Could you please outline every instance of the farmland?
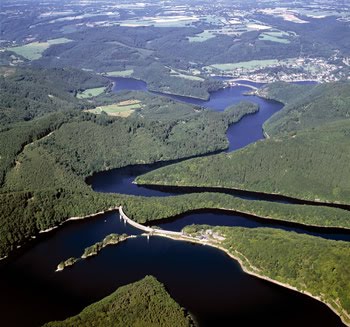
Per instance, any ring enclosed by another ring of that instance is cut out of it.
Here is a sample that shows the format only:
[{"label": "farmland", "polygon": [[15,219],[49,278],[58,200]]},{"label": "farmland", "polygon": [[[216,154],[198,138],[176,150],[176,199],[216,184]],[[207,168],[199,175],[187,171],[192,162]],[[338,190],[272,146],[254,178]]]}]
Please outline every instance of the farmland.
[{"label": "farmland", "polygon": [[110,116],[127,117],[131,115],[136,109],[141,109],[142,107],[141,102],[137,100],[127,100],[129,101],[124,101],[114,104],[96,107],[95,109],[91,109],[87,111],[96,114],[100,114],[103,112]]},{"label": "farmland", "polygon": [[108,72],[104,75],[111,77],[128,77],[132,75],[134,71],[133,69],[126,69],[128,70],[118,71],[114,71]]},{"label": "farmland", "polygon": [[95,88],[87,89],[84,91],[77,94],[77,98],[79,99],[83,99],[95,97],[101,94],[105,91],[105,87],[97,87],[99,88]]},{"label": "farmland", "polygon": [[72,41],[66,38],[58,38],[56,39],[52,39],[45,42],[34,42],[26,44],[26,45],[8,48],[8,50],[12,51],[21,56],[29,60],[36,60],[41,58],[44,51],[48,49],[49,47],[53,45],[67,43]]}]

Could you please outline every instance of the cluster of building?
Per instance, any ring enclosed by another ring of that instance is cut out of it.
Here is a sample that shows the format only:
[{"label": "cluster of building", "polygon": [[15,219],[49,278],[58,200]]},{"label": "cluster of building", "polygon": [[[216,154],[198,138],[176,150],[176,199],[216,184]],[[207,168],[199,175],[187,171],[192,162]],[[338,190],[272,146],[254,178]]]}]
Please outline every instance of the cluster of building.
[{"label": "cluster of building", "polygon": [[221,76],[232,77],[233,79],[248,80],[252,80],[256,82],[267,83],[279,81],[291,82],[307,80],[321,82],[328,82],[337,81],[344,78],[350,79],[349,75],[343,69],[349,62],[349,60],[342,65],[338,65],[332,64],[323,59],[317,58],[297,58],[299,59],[282,61],[277,64],[261,67],[256,67],[251,69],[237,68],[230,70],[212,72],[211,76],[223,75]]}]

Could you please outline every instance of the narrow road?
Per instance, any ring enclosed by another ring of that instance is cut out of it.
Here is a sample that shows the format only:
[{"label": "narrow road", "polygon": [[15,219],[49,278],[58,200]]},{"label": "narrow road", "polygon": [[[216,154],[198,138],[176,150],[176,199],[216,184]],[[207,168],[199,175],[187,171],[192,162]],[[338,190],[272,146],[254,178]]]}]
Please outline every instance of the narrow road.
[{"label": "narrow road", "polygon": [[120,219],[122,219],[127,223],[136,228],[144,231],[153,235],[154,234],[166,235],[177,236],[183,236],[183,234],[182,232],[178,232],[170,231],[154,228],[149,227],[138,223],[129,218],[124,212],[122,208],[122,206],[120,206],[119,209]]}]

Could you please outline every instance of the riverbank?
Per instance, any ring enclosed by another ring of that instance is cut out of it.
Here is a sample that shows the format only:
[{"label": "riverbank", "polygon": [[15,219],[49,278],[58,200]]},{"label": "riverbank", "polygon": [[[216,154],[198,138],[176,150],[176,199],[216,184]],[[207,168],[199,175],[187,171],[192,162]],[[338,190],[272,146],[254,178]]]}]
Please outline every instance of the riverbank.
[{"label": "riverbank", "polygon": [[[185,241],[202,245],[207,245],[213,247],[222,251],[231,258],[235,260],[239,263],[241,267],[244,272],[250,275],[267,281],[289,289],[300,293],[308,296],[324,304],[329,308],[337,315],[339,316],[342,321],[346,326],[350,326],[350,315],[345,311],[341,309],[341,307],[336,308],[332,304],[325,301],[319,297],[314,295],[307,291],[300,290],[297,288],[291,285],[277,281],[259,273],[255,272],[259,270],[259,269],[253,266],[247,266],[241,258],[235,255],[230,252],[225,248],[217,244],[207,241],[207,242],[195,239],[189,239],[186,237],[179,237],[178,240]],[[164,234],[159,236],[167,237],[176,240],[176,237],[170,237]],[[344,315],[349,319],[345,320],[343,316]]]},{"label": "riverbank", "polygon": [[[202,213],[207,214],[232,216],[233,220],[236,216],[248,219],[247,220],[259,222],[263,226],[269,226],[270,224],[282,226],[280,227],[273,227],[282,229],[290,227],[294,229],[299,229],[303,233],[314,235],[313,232],[321,234],[315,235],[327,239],[333,239],[326,236],[333,233],[338,234],[343,233],[349,236],[345,239],[336,239],[338,240],[349,241],[350,237],[350,227],[326,226],[296,221],[298,220],[289,220],[277,217],[269,216],[268,215],[264,216],[239,209],[223,207],[204,207],[202,208],[184,209],[184,211],[179,213],[177,212],[172,215],[167,216],[153,220],[148,220],[144,223],[148,226],[171,223],[182,219],[186,220],[186,217],[193,215],[197,215]],[[324,236],[321,236],[323,232]],[[210,224],[212,223],[206,222]]]},{"label": "riverbank", "polygon": [[[324,304],[334,312],[341,320],[345,325],[350,327],[350,316],[347,312],[343,310],[339,310],[330,303],[323,300],[319,297],[314,295],[309,292],[297,289],[297,288],[291,285],[277,281],[259,273],[255,272],[259,270],[259,269],[253,266],[247,266],[241,258],[233,254],[223,247],[218,244],[211,242],[207,240],[202,240],[191,237],[185,235],[173,236],[165,234],[159,232],[155,232],[153,235],[167,238],[178,241],[183,241],[187,242],[201,245],[206,246],[210,246],[217,249],[222,251],[232,259],[237,261],[244,272],[250,275],[267,281],[275,284],[289,289],[308,296]],[[341,314],[348,316],[348,320],[345,320]]]},{"label": "riverbank", "polygon": [[[165,230],[157,229],[152,229],[151,235],[165,237],[175,240],[185,241],[202,245],[208,245],[216,248],[226,253],[230,257],[235,260],[239,263],[243,271],[247,273],[258,278],[265,280],[292,290],[306,295],[323,303],[329,307],[335,314],[337,314],[345,325],[350,326],[350,318],[349,314],[338,305],[336,308],[335,305],[324,300],[318,296],[314,295],[308,291],[300,290],[292,285],[275,280],[260,273],[258,268],[251,265],[247,259],[245,260],[249,263],[249,267],[244,260],[237,255],[234,254],[221,245],[220,241],[214,240],[210,240],[209,238],[203,239],[199,239],[189,235],[187,235],[182,232],[174,232]],[[133,227],[139,228],[135,226],[140,226],[142,231],[149,231],[150,228],[134,222]],[[134,221],[126,216],[121,207],[119,207],[119,212],[129,223]],[[347,318],[349,319],[345,319],[344,316]]]},{"label": "riverbank", "polygon": [[125,234],[121,235],[115,234],[111,234],[106,236],[103,240],[92,245],[86,248],[85,249],[83,254],[78,258],[72,257],[59,263],[55,272],[59,272],[64,270],[65,268],[73,266],[76,263],[82,260],[84,260],[92,257],[98,255],[100,251],[101,251],[108,246],[115,245],[117,245],[127,240],[128,239],[136,238],[138,236],[134,235],[129,235],[129,236]]},{"label": "riverbank", "polygon": [[35,235],[32,235],[30,240],[22,244],[17,246],[15,250],[11,251],[11,253],[10,254],[0,258],[0,262],[4,262],[7,260],[11,260],[12,256],[16,254],[18,250],[31,244],[31,241],[37,239],[37,236],[40,235],[49,233],[57,229],[66,223],[70,221],[73,221],[86,219],[95,217],[104,214],[118,210],[119,206],[115,206],[117,207],[111,207],[103,211],[83,216],[75,216],[68,218],[62,222],[57,225],[47,229],[38,231]]},{"label": "riverbank", "polygon": [[79,216],[71,217],[67,219],[61,223],[48,229],[39,231],[39,234],[47,233],[58,228],[59,227],[70,221],[73,221],[85,219],[95,217],[109,212],[116,211],[118,210],[119,206],[115,206],[117,207],[111,207],[103,211],[83,216]]},{"label": "riverbank", "polygon": [[[152,93],[163,96],[173,96],[183,98],[187,98],[194,99],[198,100],[207,101],[210,99],[210,92],[207,91],[208,95],[204,97],[194,96],[171,92],[161,91],[157,91],[156,89],[148,88],[147,86],[147,90]],[[179,100],[178,98],[177,100]]]},{"label": "riverbank", "polygon": [[[281,82],[281,80],[275,79],[277,80],[264,79],[266,80],[262,79],[256,80],[242,77],[242,78],[233,77],[227,76],[222,76],[216,75],[212,77],[216,77],[223,78],[233,81],[245,81],[258,84],[268,84],[272,83]],[[316,79],[294,79],[292,80],[284,81],[282,82],[293,83],[309,83],[307,82],[314,83],[320,83],[322,82]]]},{"label": "riverbank", "polygon": [[[144,80],[140,78],[132,76],[126,77],[119,77],[105,76],[108,78],[112,81],[112,91],[117,87],[117,83],[118,83],[117,79],[124,79],[122,78],[129,79],[133,79],[140,82],[143,82],[144,84],[145,91],[152,93],[157,95],[170,97],[173,96],[177,97],[194,99],[204,101],[208,101],[210,98],[210,92],[206,90],[207,95],[203,96],[196,96],[168,91],[164,91],[154,88],[150,88],[148,85],[147,81]],[[119,90],[116,91],[122,91],[123,89]]]},{"label": "riverbank", "polygon": [[200,189],[205,189],[209,192],[225,193],[234,192],[242,192],[248,195],[263,196],[272,196],[280,198],[281,201],[285,200],[296,201],[300,204],[331,207],[350,211],[350,204],[341,202],[334,202],[323,200],[317,198],[309,199],[297,197],[275,192],[271,192],[257,191],[247,188],[229,187],[221,185],[217,185],[213,186],[203,183],[203,184],[194,186],[194,185],[182,183],[183,184],[175,184],[167,183],[163,181],[156,182],[155,180],[143,180],[144,176],[147,176],[148,173],[139,178],[136,178],[133,182],[134,184],[147,187],[148,186],[155,186],[164,187]]}]

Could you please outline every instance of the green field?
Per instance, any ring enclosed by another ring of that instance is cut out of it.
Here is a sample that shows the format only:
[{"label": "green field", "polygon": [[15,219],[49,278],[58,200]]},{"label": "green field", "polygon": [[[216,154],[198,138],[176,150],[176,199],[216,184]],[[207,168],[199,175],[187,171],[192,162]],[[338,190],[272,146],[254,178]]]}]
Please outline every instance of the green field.
[{"label": "green field", "polygon": [[288,36],[289,35],[283,32],[264,32],[266,33],[262,33],[259,37],[260,40],[269,41],[286,44],[289,44],[290,42],[289,40],[284,37]]},{"label": "green field", "polygon": [[189,42],[203,42],[215,37],[215,35],[213,31],[209,30],[204,30],[203,32],[196,35],[192,37],[188,37]]},{"label": "green field", "polygon": [[198,21],[198,18],[189,16],[188,17],[182,16],[177,16],[179,17],[174,16],[170,17],[168,16],[165,16],[161,17],[157,17],[151,18],[153,17],[142,19],[133,19],[120,21],[120,26],[135,27],[145,26],[166,27],[184,27],[191,24],[196,21]]},{"label": "green field", "polygon": [[136,100],[132,100],[130,101],[125,101],[115,104],[114,104],[103,106],[96,107],[95,109],[87,110],[90,112],[96,114],[100,114],[104,112],[111,116],[117,116],[126,117],[133,113],[135,109],[141,109],[141,105],[140,101]]},{"label": "green field", "polygon": [[134,71],[133,69],[127,69],[129,70],[118,71],[114,71],[108,72],[105,74],[104,75],[112,77],[128,77],[132,75]]},{"label": "green field", "polygon": [[76,32],[78,29],[76,25],[64,25],[60,30],[63,34],[67,34]]},{"label": "green field", "polygon": [[224,26],[223,19],[224,21],[224,17],[213,15],[203,15],[205,16],[200,16],[201,20],[203,20],[208,23],[213,25],[220,26]]},{"label": "green field", "polygon": [[182,78],[190,80],[199,81],[204,81],[204,78],[198,76],[190,75],[186,74],[176,70],[171,70],[170,75],[171,76]]},{"label": "green field", "polygon": [[[92,192],[91,188],[84,182],[85,177],[98,171],[126,166],[130,164],[151,163],[162,160],[169,160],[222,150],[227,147],[226,131],[229,124],[239,120],[243,115],[256,110],[256,106],[249,104],[242,104],[223,112],[200,110],[196,106],[174,101],[164,97],[134,92],[133,100],[139,100],[144,108],[139,114],[134,114],[124,119],[109,118],[104,115],[90,115],[77,110],[51,114],[39,119],[13,124],[12,128],[1,131],[0,143],[4,160],[0,161],[0,181],[2,185],[0,192],[0,257],[6,256],[17,246],[24,243],[41,230],[47,229],[59,224],[70,217],[83,216],[120,205],[132,207],[131,201],[139,201],[139,199],[123,195]],[[114,103],[130,103],[130,93],[117,96]],[[71,85],[66,77],[66,85]]]},{"label": "green field", "polygon": [[87,89],[84,91],[80,93],[78,93],[76,97],[79,99],[83,99],[95,97],[101,94],[105,91],[105,87],[97,87],[99,88],[95,88]]},{"label": "green field", "polygon": [[43,52],[51,46],[51,45],[60,44],[71,42],[71,40],[66,38],[56,38],[58,39],[53,39],[49,40],[46,42],[33,42],[22,46],[7,48],[7,50],[12,51],[21,56],[29,60],[36,60],[41,58]]}]

